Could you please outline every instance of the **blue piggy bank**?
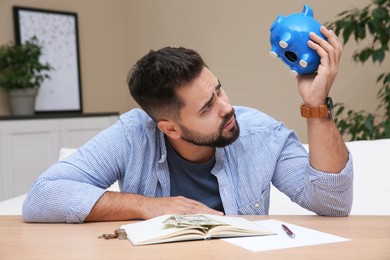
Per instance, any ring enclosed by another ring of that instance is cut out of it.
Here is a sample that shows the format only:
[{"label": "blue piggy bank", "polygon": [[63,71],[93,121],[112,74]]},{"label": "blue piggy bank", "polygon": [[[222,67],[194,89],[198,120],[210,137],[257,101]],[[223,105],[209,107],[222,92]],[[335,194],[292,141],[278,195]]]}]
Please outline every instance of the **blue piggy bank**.
[{"label": "blue piggy bank", "polygon": [[270,27],[271,36],[270,34],[271,50],[270,55],[275,58],[278,57],[291,68],[290,73],[294,77],[301,74],[310,74],[317,71],[320,62],[320,58],[318,54],[308,46],[309,33],[313,32],[325,39],[323,35],[320,32],[321,24],[313,18],[313,11],[308,5],[304,5],[304,10],[300,13],[292,14],[288,16],[278,16]]}]

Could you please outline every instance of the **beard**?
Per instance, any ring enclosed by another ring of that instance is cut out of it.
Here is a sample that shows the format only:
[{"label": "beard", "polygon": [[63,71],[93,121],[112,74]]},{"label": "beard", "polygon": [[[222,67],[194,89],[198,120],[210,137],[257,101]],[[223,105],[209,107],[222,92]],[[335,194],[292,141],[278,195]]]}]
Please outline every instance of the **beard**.
[{"label": "beard", "polygon": [[[234,109],[227,115],[226,115],[217,132],[212,134],[204,134],[190,130],[184,126],[179,124],[182,131],[181,139],[193,144],[200,146],[217,147],[224,147],[234,142],[239,136],[240,131],[238,123],[236,119]],[[223,131],[227,123],[233,116],[235,121],[235,126],[232,128],[224,135]]]}]

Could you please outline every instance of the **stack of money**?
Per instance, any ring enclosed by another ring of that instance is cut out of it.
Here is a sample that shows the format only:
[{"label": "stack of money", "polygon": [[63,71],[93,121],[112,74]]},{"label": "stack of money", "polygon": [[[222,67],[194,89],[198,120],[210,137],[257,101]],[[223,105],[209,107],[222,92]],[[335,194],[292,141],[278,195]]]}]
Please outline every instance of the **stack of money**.
[{"label": "stack of money", "polygon": [[179,227],[193,227],[200,228],[206,230],[207,230],[212,227],[216,226],[227,225],[226,223],[210,218],[207,216],[199,214],[195,214],[193,215],[173,215],[164,221],[165,224],[168,225]]}]

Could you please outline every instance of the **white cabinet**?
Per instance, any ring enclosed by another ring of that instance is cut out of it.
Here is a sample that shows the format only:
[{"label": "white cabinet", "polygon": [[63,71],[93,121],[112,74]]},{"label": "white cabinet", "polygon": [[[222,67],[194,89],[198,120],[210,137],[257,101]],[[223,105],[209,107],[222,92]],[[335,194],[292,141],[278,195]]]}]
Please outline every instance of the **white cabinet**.
[{"label": "white cabinet", "polygon": [[22,119],[8,118],[0,118],[0,201],[26,193],[39,175],[58,159],[60,147],[76,148],[82,145],[92,137],[114,123],[118,118],[117,113],[109,113],[107,114],[76,115],[60,118],[40,118],[34,117]]}]

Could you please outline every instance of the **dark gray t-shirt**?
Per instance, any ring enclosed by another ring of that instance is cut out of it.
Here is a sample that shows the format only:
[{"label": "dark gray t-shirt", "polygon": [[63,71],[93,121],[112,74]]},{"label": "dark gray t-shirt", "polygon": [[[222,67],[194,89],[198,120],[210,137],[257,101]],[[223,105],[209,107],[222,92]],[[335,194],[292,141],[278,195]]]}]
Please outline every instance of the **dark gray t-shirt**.
[{"label": "dark gray t-shirt", "polygon": [[167,154],[167,158],[170,175],[170,196],[181,196],[198,201],[216,210],[224,212],[219,190],[217,178],[210,173],[215,163],[215,156],[209,161],[205,163],[194,163],[182,158],[172,147],[166,140]]}]

